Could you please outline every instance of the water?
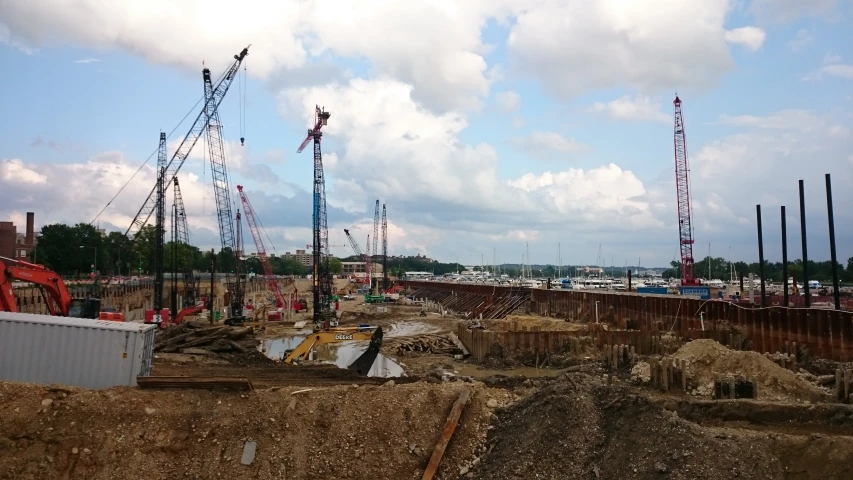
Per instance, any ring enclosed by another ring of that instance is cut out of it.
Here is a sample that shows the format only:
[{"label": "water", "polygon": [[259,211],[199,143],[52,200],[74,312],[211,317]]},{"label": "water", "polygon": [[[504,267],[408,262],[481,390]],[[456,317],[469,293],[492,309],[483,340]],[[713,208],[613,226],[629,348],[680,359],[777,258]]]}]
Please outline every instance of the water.
[{"label": "water", "polygon": [[297,332],[298,335],[280,338],[263,340],[261,344],[259,345],[258,350],[269,358],[276,360],[283,360],[285,356],[285,351],[293,349],[303,341],[311,331],[305,332]]},{"label": "water", "polygon": [[[345,369],[364,353],[368,345],[368,341],[352,341],[320,345],[314,348],[313,359],[333,364]],[[265,340],[257,348],[268,357],[277,360],[283,360],[287,351],[296,348],[307,336],[301,331],[302,335]],[[369,377],[389,378],[406,376],[404,368],[392,359],[380,353],[377,357],[367,375]]]}]

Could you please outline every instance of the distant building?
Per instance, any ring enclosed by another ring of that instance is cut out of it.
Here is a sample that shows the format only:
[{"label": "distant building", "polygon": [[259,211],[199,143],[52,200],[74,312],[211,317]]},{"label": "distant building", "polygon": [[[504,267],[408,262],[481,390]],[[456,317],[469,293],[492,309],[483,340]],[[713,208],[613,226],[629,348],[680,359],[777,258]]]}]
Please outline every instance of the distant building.
[{"label": "distant building", "polygon": [[27,218],[26,231],[22,234],[17,232],[16,227],[12,221],[0,222],[0,256],[17,260],[31,261],[31,254],[35,246],[34,223],[34,212],[27,212]]},{"label": "distant building", "polygon": [[423,272],[413,271],[411,272],[404,272],[403,277],[404,280],[415,280],[421,278],[428,278],[433,276],[433,273],[429,272]]},{"label": "distant building", "polygon": [[[365,262],[342,262],[342,274],[346,276],[353,276],[361,278],[366,277]],[[382,265],[377,263],[371,264],[374,277],[383,275]]]},{"label": "distant building", "polygon": [[[313,252],[306,252],[306,250],[296,250],[296,253],[286,252],[282,257],[283,259],[288,260],[295,260],[302,264],[303,266],[310,267],[313,265]],[[331,258],[334,258],[333,254],[328,256]],[[325,257],[325,253],[323,256]]]}]

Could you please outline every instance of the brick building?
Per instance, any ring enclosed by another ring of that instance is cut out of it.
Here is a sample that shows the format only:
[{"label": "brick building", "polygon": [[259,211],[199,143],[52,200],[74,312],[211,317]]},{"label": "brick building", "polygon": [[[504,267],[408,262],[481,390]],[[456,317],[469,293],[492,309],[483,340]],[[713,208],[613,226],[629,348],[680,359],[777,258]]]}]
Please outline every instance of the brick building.
[{"label": "brick building", "polygon": [[31,261],[31,254],[35,245],[34,224],[34,212],[27,212],[27,220],[25,233],[18,233],[17,228],[12,221],[0,222],[0,256],[20,260]]}]

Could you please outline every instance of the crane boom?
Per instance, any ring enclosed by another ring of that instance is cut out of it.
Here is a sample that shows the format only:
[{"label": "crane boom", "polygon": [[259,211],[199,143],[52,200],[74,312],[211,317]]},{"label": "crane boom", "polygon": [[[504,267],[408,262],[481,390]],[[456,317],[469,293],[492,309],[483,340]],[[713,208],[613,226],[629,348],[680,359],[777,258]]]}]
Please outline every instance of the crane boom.
[{"label": "crane boom", "polygon": [[[370,262],[369,251],[367,254],[362,251],[359,245],[347,229],[344,229],[345,234],[349,242],[352,249],[356,255],[362,257],[365,263],[365,271],[367,274],[368,281],[370,281]],[[368,250],[369,248],[370,238],[368,234]]]},{"label": "crane boom", "polygon": [[[379,253],[379,246],[378,241],[379,235],[380,213],[380,203],[378,198],[375,203],[373,230],[373,237],[372,248],[368,247],[372,255],[376,257]],[[377,283],[375,291],[374,288],[373,279],[371,275],[371,282],[370,284],[371,294],[375,294],[379,290],[378,279],[376,281]],[[372,257],[370,263],[374,263]]]},{"label": "crane boom", "polygon": [[381,225],[382,237],[382,290],[388,290],[390,286],[389,286],[387,266],[387,217],[386,204],[382,204],[382,221]]},{"label": "crane boom", "polygon": [[687,286],[698,285],[699,283],[694,274],[694,265],[693,248],[694,240],[693,236],[689,173],[689,167],[686,144],[686,139],[680,98],[676,95],[674,102],[674,135],[675,169],[678,211],[680,252],[681,256],[682,285]]},{"label": "crane boom", "polygon": [[[209,85],[213,92],[212,96],[205,96],[205,102],[195,121],[169,161],[166,166],[166,189],[170,185],[199,138],[206,129],[209,116],[205,112],[217,108],[222,101],[238,71],[241,64],[248,52],[250,45],[234,56],[234,61],[217,85],[213,88],[209,69],[203,69],[203,75],[206,91]],[[156,207],[157,186],[155,185],[124,234],[136,236],[139,231],[149,220]]]},{"label": "crane boom", "polygon": [[274,295],[279,308],[283,307],[286,305],[283,293],[278,283],[274,277],[271,263],[264,244],[258,225],[255,212],[248,199],[241,184],[236,186],[239,193],[243,207],[244,214],[256,247],[258,256],[260,260],[268,286]]},{"label": "crane boom", "polygon": [[167,156],[166,133],[160,132],[159,140],[157,169],[158,173],[158,178],[156,186],[155,211],[156,211],[155,224],[154,259],[154,281],[153,304],[154,315],[153,322],[157,324],[161,323],[160,313],[163,307],[164,271],[165,204],[165,181]]},{"label": "crane boom", "polygon": [[[224,141],[222,137],[222,126],[219,118],[218,103],[214,101],[216,93],[209,82],[205,82],[205,97],[211,107],[205,111],[208,118],[207,123],[207,134],[215,199],[222,252],[230,251],[235,260],[235,272],[224,271],[228,291],[231,296],[231,317],[242,317],[243,301],[243,293],[239,275],[240,252],[235,227],[235,218],[232,212],[229,183]],[[210,70],[205,69],[208,75]]]},{"label": "crane boom", "polygon": [[190,244],[189,232],[185,208],[177,175],[173,180],[174,206],[174,230],[173,234],[175,239],[173,245],[175,251],[173,255],[175,271],[181,270],[184,286],[184,306],[186,307],[194,304],[197,294],[192,265],[188,248]]}]

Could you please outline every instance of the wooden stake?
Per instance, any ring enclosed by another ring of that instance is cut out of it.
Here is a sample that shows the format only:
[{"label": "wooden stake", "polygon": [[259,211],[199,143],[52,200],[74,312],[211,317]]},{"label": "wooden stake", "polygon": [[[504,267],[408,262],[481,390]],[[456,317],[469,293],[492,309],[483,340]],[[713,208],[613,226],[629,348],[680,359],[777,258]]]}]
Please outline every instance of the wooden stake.
[{"label": "wooden stake", "polygon": [[471,394],[468,389],[462,391],[459,397],[452,407],[440,437],[435,447],[429,462],[422,476],[422,480],[432,480],[437,471],[445,451],[454,433],[463,410]]}]

